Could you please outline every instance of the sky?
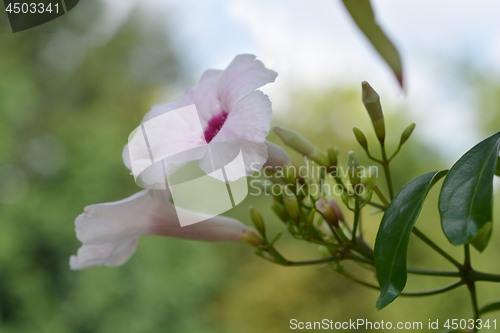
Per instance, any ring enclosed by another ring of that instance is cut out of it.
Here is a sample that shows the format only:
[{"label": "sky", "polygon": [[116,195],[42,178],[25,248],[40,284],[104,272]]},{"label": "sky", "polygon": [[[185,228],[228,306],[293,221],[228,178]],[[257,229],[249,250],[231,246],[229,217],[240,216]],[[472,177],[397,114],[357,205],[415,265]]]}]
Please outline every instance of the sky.
[{"label": "sky", "polygon": [[139,0],[107,0],[111,3],[119,3],[123,13],[137,5],[158,15],[166,15],[175,43],[183,57],[183,65],[197,78],[208,68],[224,69],[237,54],[254,53],[268,67],[280,73],[276,82],[261,89],[272,99],[275,114],[285,113],[290,102],[290,93],[302,89],[350,86],[359,86],[365,79],[378,91],[385,103],[402,106],[410,111],[409,118],[418,124],[416,135],[429,144],[437,144],[443,155],[451,160],[455,160],[482,138],[474,124],[473,97],[465,86],[456,84],[452,61],[466,61],[478,68],[487,68],[492,73],[500,73],[500,25],[500,2],[493,0],[476,1],[452,0],[431,1],[427,0],[372,0],[376,15],[381,25],[400,51],[405,72],[405,93],[400,90],[391,72],[350,19],[340,0]]}]

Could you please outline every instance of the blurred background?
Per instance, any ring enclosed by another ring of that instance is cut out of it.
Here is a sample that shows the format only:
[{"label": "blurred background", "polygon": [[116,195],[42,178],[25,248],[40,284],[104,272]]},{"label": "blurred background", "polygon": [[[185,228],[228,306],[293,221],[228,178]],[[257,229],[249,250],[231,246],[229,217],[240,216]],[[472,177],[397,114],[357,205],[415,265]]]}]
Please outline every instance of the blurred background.
[{"label": "blurred background", "polygon": [[[121,160],[121,152],[127,138],[153,104],[166,102],[180,96],[187,87],[195,85],[206,68],[225,68],[237,53],[252,53],[280,75],[276,82],[263,89],[271,98],[274,108],[273,123],[295,129],[322,148],[338,144],[342,152],[340,163],[345,163],[347,151],[354,149],[363,163],[369,164],[350,131],[354,125],[364,130],[374,148],[375,138],[360,98],[360,82],[367,79],[381,95],[386,116],[389,150],[394,149],[405,126],[416,121],[417,129],[392,166],[397,190],[420,174],[448,167],[477,142],[500,129],[500,25],[497,18],[500,8],[497,1],[373,1],[379,20],[400,51],[406,74],[406,92],[402,92],[388,69],[347,16],[339,0],[291,1],[238,0],[234,1],[86,0],[62,17],[38,27],[12,35],[5,13],[0,13],[0,332],[157,332],[187,332],[288,332],[290,319],[302,321],[365,319],[373,321],[422,321],[471,317],[468,293],[463,287],[445,295],[416,299],[400,298],[381,312],[374,310],[378,293],[353,284],[321,266],[286,268],[272,265],[255,256],[251,247],[241,244],[214,244],[144,236],[130,262],[118,268],[97,267],[81,271],[69,271],[68,259],[81,246],[74,234],[74,220],[86,205],[119,200],[139,191]],[[423,231],[462,261],[462,250],[453,248],[442,235],[437,208],[438,189],[432,190],[418,223]],[[250,224],[247,209],[251,203],[263,213],[270,233],[286,230],[270,211],[271,199],[250,197],[228,214]],[[422,268],[453,269],[417,240],[410,241],[410,265]],[[482,256],[472,253],[475,268],[499,273],[500,245],[498,230],[494,230],[492,241]],[[317,248],[284,237],[277,247],[291,260],[318,258]],[[410,277],[406,290],[430,289],[450,283],[447,278]],[[381,215],[371,215],[368,208],[363,215],[366,238],[374,239]],[[483,284],[479,286],[480,305],[500,297],[500,290],[495,285]],[[365,281],[373,281],[373,273],[355,271]],[[496,217],[500,204],[496,195]]]}]

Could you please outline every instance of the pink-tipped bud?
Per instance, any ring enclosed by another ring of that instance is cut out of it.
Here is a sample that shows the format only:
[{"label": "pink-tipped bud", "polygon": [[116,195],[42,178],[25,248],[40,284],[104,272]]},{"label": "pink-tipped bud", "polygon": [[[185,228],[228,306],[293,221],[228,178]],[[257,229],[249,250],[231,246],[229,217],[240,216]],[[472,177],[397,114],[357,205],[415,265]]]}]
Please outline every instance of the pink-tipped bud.
[{"label": "pink-tipped bud", "polygon": [[315,205],[317,210],[322,213],[329,223],[335,227],[339,227],[339,221],[343,221],[343,216],[337,204],[332,200],[323,197],[315,203]]}]

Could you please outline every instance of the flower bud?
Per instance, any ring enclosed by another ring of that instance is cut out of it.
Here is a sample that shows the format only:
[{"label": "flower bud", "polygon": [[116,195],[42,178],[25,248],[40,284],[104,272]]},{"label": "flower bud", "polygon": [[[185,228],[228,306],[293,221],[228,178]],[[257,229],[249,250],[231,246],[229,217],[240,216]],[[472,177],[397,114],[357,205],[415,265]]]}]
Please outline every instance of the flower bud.
[{"label": "flower bud", "polygon": [[260,213],[252,206],[249,207],[250,213],[250,215],[253,223],[258,232],[264,237],[265,237],[265,225],[262,217]]},{"label": "flower bud", "polygon": [[365,200],[367,203],[371,201],[373,195],[373,191],[368,191],[368,195],[367,193]]},{"label": "flower bud", "polygon": [[331,203],[334,202],[321,196],[320,200],[316,201],[315,206],[318,211],[322,213],[329,223],[335,227],[339,227],[339,217],[338,217],[336,212]]},{"label": "flower bud", "polygon": [[342,212],[336,202],[332,200],[329,200],[331,208],[335,211],[337,218],[338,216],[339,221],[344,221],[344,218]]},{"label": "flower bud", "polygon": [[319,164],[324,166],[328,166],[329,164],[328,158],[316,147],[311,143],[294,131],[289,130],[278,126],[274,126],[273,130],[281,139],[285,144],[301,154],[306,156]]},{"label": "flower bud", "polygon": [[327,153],[328,159],[330,163],[330,166],[337,166],[338,160],[338,155],[340,150],[339,147],[331,147],[327,149]]},{"label": "flower bud", "polygon": [[349,207],[349,199],[346,193],[344,191],[341,195],[341,198],[344,204],[348,207]]},{"label": "flower bud", "polygon": [[283,201],[284,199],[284,204],[286,208],[288,213],[292,219],[295,223],[298,223],[300,219],[300,209],[298,201],[295,195],[285,195],[284,193]]},{"label": "flower bud", "polygon": [[326,169],[324,168],[320,168],[320,173],[319,177],[322,184],[323,183],[326,177]]},{"label": "flower bud", "polygon": [[362,100],[368,112],[370,117],[378,139],[383,145],[385,138],[385,126],[383,114],[379,96],[373,88],[366,81],[362,81]]},{"label": "flower bud", "polygon": [[280,203],[276,201],[274,201],[274,202],[271,207],[271,208],[274,212],[283,222],[287,222],[289,216],[285,206]]},{"label": "flower bud", "polygon": [[265,245],[265,242],[257,235],[252,231],[248,229],[245,229],[239,239],[239,241],[249,244],[256,247],[263,246]]},{"label": "flower bud", "polygon": [[349,175],[351,182],[354,186],[360,183],[360,180],[358,176],[359,167],[360,165],[358,160],[354,152],[355,151],[349,151],[348,154],[348,161],[347,166]]},{"label": "flower bud", "polygon": [[377,176],[376,174],[371,172],[371,168],[367,169],[369,170],[368,175],[362,179],[362,183],[366,189],[366,191],[370,191],[375,185],[377,180],[376,176]]},{"label": "flower bud", "polygon": [[294,166],[285,166],[283,170],[284,174],[285,181],[289,184],[292,184],[292,187],[293,189],[296,185],[298,178],[298,171],[296,167]]},{"label": "flower bud", "polygon": [[308,227],[312,225],[314,221],[315,214],[315,210],[311,210],[308,215],[306,221],[306,226],[308,226]]},{"label": "flower bud", "polygon": [[408,139],[412,133],[415,127],[415,123],[412,123],[406,128],[402,134],[400,142],[400,145],[404,144]]},{"label": "flower bud", "polygon": [[358,143],[362,146],[364,150],[367,150],[368,148],[368,144],[366,138],[364,134],[361,130],[356,127],[354,127],[353,130],[355,136]]},{"label": "flower bud", "polygon": [[[283,204],[283,198],[281,194],[284,190],[283,186],[279,185],[281,184],[273,184],[268,193],[270,193],[274,200],[274,202],[277,202]],[[274,192],[273,187],[278,187],[279,191]]]},{"label": "flower bud", "polygon": [[277,145],[266,140],[265,143],[267,147],[268,153],[268,158],[265,163],[264,166],[265,167],[267,166],[275,168],[276,167],[285,165],[291,162],[287,152],[282,148]]},{"label": "flower bud", "polygon": [[350,168],[356,168],[360,166],[359,160],[357,158],[354,151],[352,151],[352,150],[348,152],[348,162],[347,167]]}]

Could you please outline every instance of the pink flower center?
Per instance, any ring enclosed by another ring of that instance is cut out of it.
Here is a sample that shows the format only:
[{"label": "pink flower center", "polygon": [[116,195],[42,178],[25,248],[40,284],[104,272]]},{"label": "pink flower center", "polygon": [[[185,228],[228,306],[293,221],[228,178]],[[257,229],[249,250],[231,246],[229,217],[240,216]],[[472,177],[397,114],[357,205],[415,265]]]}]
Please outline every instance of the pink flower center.
[{"label": "pink flower center", "polygon": [[204,131],[204,133],[205,139],[207,143],[210,143],[214,137],[215,137],[222,127],[227,119],[228,113],[224,111],[221,113],[212,117],[209,121],[207,126]]}]

